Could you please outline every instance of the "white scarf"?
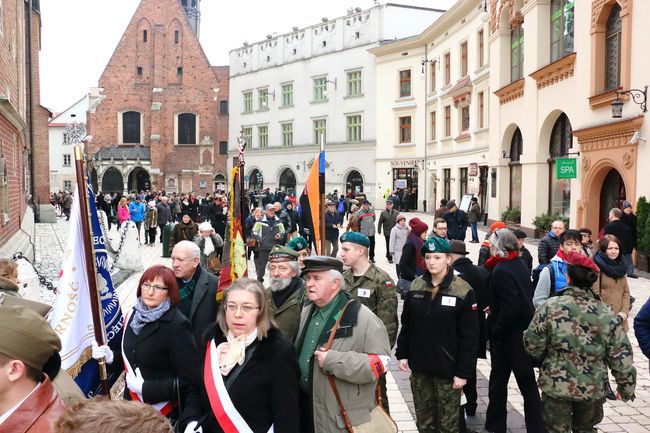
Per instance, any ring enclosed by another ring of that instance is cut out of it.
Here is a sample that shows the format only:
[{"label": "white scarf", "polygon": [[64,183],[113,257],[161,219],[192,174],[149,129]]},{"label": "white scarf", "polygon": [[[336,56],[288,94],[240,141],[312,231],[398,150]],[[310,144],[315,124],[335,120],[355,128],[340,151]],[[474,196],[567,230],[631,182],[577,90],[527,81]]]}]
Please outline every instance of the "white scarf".
[{"label": "white scarf", "polygon": [[204,239],[204,245],[203,252],[206,256],[210,256],[215,250],[213,242],[211,236],[210,236],[202,238]]},{"label": "white scarf", "polygon": [[228,332],[226,337],[227,341],[220,344],[216,348],[218,356],[219,367],[222,375],[225,376],[229,374],[236,364],[243,365],[245,357],[245,351],[248,346],[254,342],[257,337],[257,329],[255,328],[251,334],[235,337],[231,331]]}]

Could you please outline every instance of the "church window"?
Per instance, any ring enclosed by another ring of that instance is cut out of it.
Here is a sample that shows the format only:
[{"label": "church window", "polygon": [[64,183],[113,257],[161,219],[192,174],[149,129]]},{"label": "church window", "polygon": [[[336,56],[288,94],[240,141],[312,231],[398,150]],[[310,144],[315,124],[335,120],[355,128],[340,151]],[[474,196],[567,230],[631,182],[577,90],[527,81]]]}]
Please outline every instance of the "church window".
[{"label": "church window", "polygon": [[197,115],[190,113],[183,113],[178,115],[178,144],[196,144],[196,127]]},{"label": "church window", "polygon": [[131,111],[127,111],[122,114],[122,143],[127,144],[133,144],[141,142],[141,115],[139,112]]}]

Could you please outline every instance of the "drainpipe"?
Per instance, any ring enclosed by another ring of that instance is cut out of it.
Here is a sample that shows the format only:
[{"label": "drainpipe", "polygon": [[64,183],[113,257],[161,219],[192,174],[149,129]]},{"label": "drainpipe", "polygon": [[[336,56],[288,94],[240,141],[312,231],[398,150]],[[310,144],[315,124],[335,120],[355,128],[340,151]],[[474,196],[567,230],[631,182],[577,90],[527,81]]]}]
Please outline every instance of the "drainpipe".
[{"label": "drainpipe", "polygon": [[427,97],[428,75],[428,56],[427,45],[425,42],[424,49],[424,58],[423,62],[424,80],[424,106],[424,148],[423,177],[424,190],[423,193],[424,194],[423,205],[424,213],[428,212],[427,211],[427,157],[428,153],[427,152],[427,132],[428,120]]},{"label": "drainpipe", "polygon": [[30,181],[30,188],[31,200],[34,205],[35,211],[37,205],[35,199],[34,164],[34,138],[33,134],[34,130],[33,125],[33,112],[34,108],[33,101],[33,79],[32,36],[33,28],[32,23],[33,13],[32,6],[33,8],[32,0],[28,0],[27,28],[28,34],[27,42],[28,48],[28,97],[29,101],[28,110],[29,134],[29,163],[31,180]]}]

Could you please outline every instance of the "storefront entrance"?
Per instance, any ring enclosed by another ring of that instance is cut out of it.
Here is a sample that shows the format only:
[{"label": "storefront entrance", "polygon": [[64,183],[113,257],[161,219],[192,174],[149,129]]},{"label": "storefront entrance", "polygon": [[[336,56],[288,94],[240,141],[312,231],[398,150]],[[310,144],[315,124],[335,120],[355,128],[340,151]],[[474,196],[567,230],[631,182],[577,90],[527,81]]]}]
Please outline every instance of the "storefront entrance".
[{"label": "storefront entrance", "polygon": [[609,212],[612,208],[617,208],[622,209],[623,202],[626,200],[626,190],[624,181],[619,172],[615,169],[611,169],[603,182],[600,194],[599,230],[603,228],[607,223]]},{"label": "storefront entrance", "polygon": [[416,210],[418,205],[418,170],[413,168],[393,168],[393,190],[396,191],[401,198],[401,210]]},{"label": "storefront entrance", "polygon": [[354,197],[363,193],[364,190],[363,185],[363,178],[359,172],[353,169],[348,175],[346,179],[346,193],[350,194]]}]

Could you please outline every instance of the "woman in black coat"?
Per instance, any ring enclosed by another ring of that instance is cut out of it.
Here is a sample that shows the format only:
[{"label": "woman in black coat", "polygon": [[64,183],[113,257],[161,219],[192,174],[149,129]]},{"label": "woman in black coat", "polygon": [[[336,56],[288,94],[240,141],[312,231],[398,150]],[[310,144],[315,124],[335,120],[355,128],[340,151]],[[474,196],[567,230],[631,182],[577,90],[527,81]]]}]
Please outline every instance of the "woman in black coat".
[{"label": "woman in black coat", "polygon": [[[218,312],[217,322],[206,334],[206,341],[201,346],[203,357],[199,383],[190,390],[180,421],[180,431],[190,432],[202,426],[203,432],[223,432],[228,423],[234,424],[238,431],[246,430],[242,423],[255,433],[267,433],[272,425],[276,433],[294,433],[299,431],[299,418],[298,387],[300,372],[296,352],[291,343],[283,339],[280,332],[271,322],[270,309],[262,284],[255,280],[241,277],[226,291]],[[214,410],[222,406],[224,411]]]},{"label": "woman in black coat", "polygon": [[428,231],[428,225],[415,216],[408,223],[411,229],[406,242],[403,247],[399,264],[400,272],[400,279],[412,281],[419,276],[423,275],[426,268],[423,258],[420,253],[420,249]]},{"label": "woman in black coat", "polygon": [[545,432],[541,411],[541,402],[535,378],[532,360],[525,352],[523,344],[523,331],[526,330],[534,314],[531,295],[531,278],[525,263],[520,259],[516,236],[508,229],[498,229],[489,237],[491,256],[486,262],[486,267],[490,272],[489,290],[490,296],[489,306],[490,312],[487,320],[491,355],[491,369],[489,381],[489,402],[486,415],[486,430],[496,433],[505,433],[507,420],[507,388],[511,372],[515,375],[519,389],[524,399],[525,425],[528,433]]},{"label": "woman in black coat", "polygon": [[[198,356],[190,322],[176,307],[179,300],[179,292],[175,277],[171,269],[160,265],[149,267],[143,274],[138,285],[136,305],[126,316],[121,345],[117,350],[112,350],[107,346],[98,346],[94,343],[92,353],[94,358],[105,357],[112,370],[119,373],[126,368],[126,385],[123,396],[127,400],[137,400],[152,405],[164,415],[178,419],[179,395],[182,400],[194,382],[198,381]],[[180,401],[181,408],[185,402]]]}]

